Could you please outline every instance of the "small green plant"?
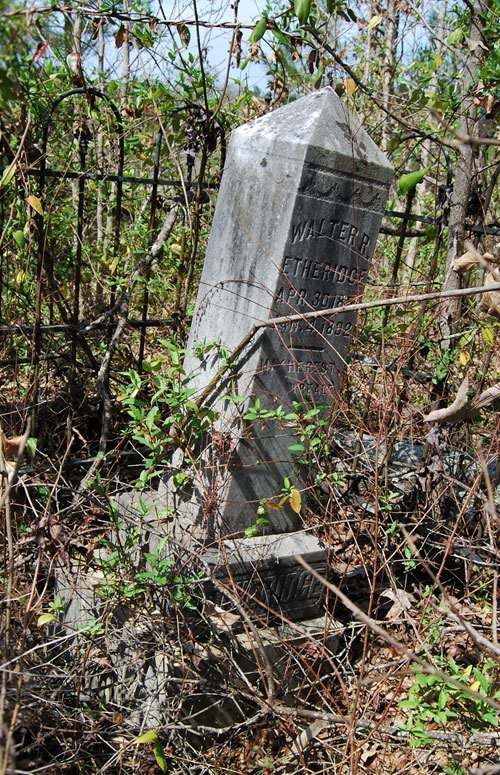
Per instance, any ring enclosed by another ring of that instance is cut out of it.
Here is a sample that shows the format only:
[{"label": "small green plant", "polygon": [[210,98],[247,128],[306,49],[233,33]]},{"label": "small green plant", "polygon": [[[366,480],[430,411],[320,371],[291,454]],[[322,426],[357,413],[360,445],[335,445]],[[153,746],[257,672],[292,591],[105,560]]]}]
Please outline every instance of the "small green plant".
[{"label": "small green plant", "polygon": [[162,772],[167,772],[168,767],[163,746],[159,740],[157,731],[153,729],[154,730],[149,730],[136,738],[134,742],[137,744],[150,744],[152,747],[152,752],[158,766]]},{"label": "small green plant", "polygon": [[414,555],[413,549],[409,546],[405,546],[403,552],[404,556],[403,563],[404,570],[407,572],[414,570],[417,566],[417,562]]},{"label": "small green plant", "polygon": [[293,402],[294,413],[289,416],[295,427],[298,441],[289,446],[289,451],[297,456],[297,462],[304,465],[321,466],[322,461],[327,461],[330,450],[330,444],[328,436],[328,421],[327,417],[329,408],[325,403],[312,406],[304,406],[297,402]]},{"label": "small green plant", "polygon": [[445,773],[448,775],[466,775],[466,771],[461,767],[460,762],[453,758],[449,758],[446,766],[445,767]]},{"label": "small green plant", "polygon": [[[107,539],[102,539],[101,543],[105,550],[104,556],[96,558],[95,562],[104,575],[104,580],[99,584],[97,592],[100,597],[107,600],[123,599],[134,600],[144,597],[146,591],[154,592],[156,588],[164,589],[164,596],[173,607],[192,609],[197,607],[195,589],[204,575],[202,572],[194,572],[187,575],[180,574],[176,571],[174,560],[164,554],[167,537],[160,541],[154,552],[144,552],[134,560],[133,553],[137,548],[138,530],[128,532],[124,545],[117,546]],[[145,569],[138,570],[141,566]]]},{"label": "small green plant", "polygon": [[[126,409],[129,419],[128,433],[134,441],[147,450],[144,461],[144,466],[136,483],[136,489],[143,490],[150,486],[151,480],[160,475],[160,467],[171,444],[171,432],[173,428],[181,426],[187,414],[190,414],[189,431],[191,440],[198,438],[209,429],[217,415],[213,410],[207,407],[200,407],[191,399],[197,390],[192,384],[192,377],[186,375],[182,366],[185,350],[174,340],[159,340],[167,352],[143,364],[145,374],[140,374],[133,368],[121,374],[129,380],[118,399]],[[176,485],[180,487],[189,481],[190,473],[187,469],[178,473]]]},{"label": "small green plant", "polygon": [[377,497],[380,511],[391,514],[397,501],[400,497],[400,493],[393,491],[389,491],[387,492],[381,492]]},{"label": "small green plant", "polygon": [[266,419],[274,419],[278,420],[283,419],[292,419],[292,414],[286,414],[284,409],[280,406],[272,409],[264,409],[259,398],[256,398],[253,406],[249,406],[243,418],[244,420],[251,421]]},{"label": "small green plant", "polygon": [[93,619],[91,621],[81,624],[78,628],[79,633],[88,636],[89,638],[98,637],[104,635],[105,631],[105,626],[103,622]]},{"label": "small green plant", "polygon": [[274,510],[279,510],[283,508],[287,502],[295,513],[300,513],[302,506],[302,498],[299,490],[294,486],[289,478],[285,476],[280,499],[276,504],[275,499],[262,499],[257,510],[257,518],[255,523],[247,527],[244,532],[244,538],[251,538],[256,537],[259,533],[261,528],[270,526],[271,522],[267,516],[267,509]]},{"label": "small green plant", "polygon": [[269,527],[271,523],[268,517],[265,505],[262,502],[257,509],[257,518],[255,523],[245,528],[244,533],[244,538],[252,538],[256,537],[259,533],[261,528]]},{"label": "small green plant", "polygon": [[148,582],[160,586],[165,586],[172,580],[172,571],[174,563],[172,559],[168,558],[162,558],[162,553],[167,539],[165,537],[159,544],[154,553],[144,553],[144,557],[149,566],[149,570],[139,572],[135,575],[137,580],[143,582]]},{"label": "small green plant", "polygon": [[[427,733],[429,724],[445,728],[450,720],[459,717],[470,731],[479,731],[498,727],[498,712],[492,707],[471,694],[465,689],[460,689],[440,676],[417,672],[414,683],[410,688],[407,699],[399,703],[399,707],[410,711],[409,716],[402,728],[411,733],[412,744],[416,747],[433,742]],[[446,669],[451,677],[463,683],[475,692],[498,701],[500,697],[500,691],[496,690],[496,681],[498,666],[494,661],[487,661],[481,669],[470,665],[462,670],[451,656],[445,664]]]},{"label": "small green plant", "polygon": [[399,526],[399,520],[393,520],[389,526],[383,530],[384,534],[388,537],[400,537]]},{"label": "small green plant", "polygon": [[56,615],[60,615],[64,614],[65,610],[65,600],[61,597],[57,597],[52,601],[48,603],[48,610],[52,613]]}]

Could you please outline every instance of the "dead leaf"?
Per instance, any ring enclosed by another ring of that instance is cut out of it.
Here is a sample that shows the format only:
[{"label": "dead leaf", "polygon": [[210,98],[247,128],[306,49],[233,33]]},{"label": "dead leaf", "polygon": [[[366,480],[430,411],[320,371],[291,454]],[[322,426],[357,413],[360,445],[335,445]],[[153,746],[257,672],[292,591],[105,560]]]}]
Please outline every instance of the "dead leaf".
[{"label": "dead leaf", "polygon": [[416,599],[413,594],[398,588],[394,589],[386,589],[381,595],[381,597],[394,601],[386,617],[388,621],[394,621],[403,617],[412,607],[415,603]]},{"label": "dead leaf", "polygon": [[241,617],[223,609],[218,606],[214,606],[214,612],[209,615],[208,618],[216,630],[221,631],[233,630],[237,622],[241,622]]},{"label": "dead leaf", "polygon": [[383,746],[380,742],[373,741],[363,744],[361,753],[360,760],[365,767],[370,766],[381,751],[383,751]]},{"label": "dead leaf", "polygon": [[472,250],[468,250],[459,257],[454,259],[452,267],[455,272],[462,274],[477,266],[482,266],[486,268],[492,263],[499,263],[500,257],[496,257],[490,253],[485,253],[482,255],[474,249]]},{"label": "dead leaf", "polygon": [[476,40],[469,37],[465,39],[468,47],[471,52],[475,52],[479,48],[483,49],[484,51],[488,51],[488,49],[486,45],[480,40]]},{"label": "dead leaf", "polygon": [[234,40],[232,48],[231,53],[235,58],[235,64],[238,69],[241,63],[241,59],[242,49],[241,45],[242,37],[242,31],[239,29],[237,29],[234,36]]},{"label": "dead leaf", "polygon": [[292,61],[297,62],[300,58],[302,53],[303,43],[302,39],[299,37],[292,37],[290,41],[292,49],[291,53]]},{"label": "dead leaf", "polygon": [[21,445],[24,439],[24,436],[18,436],[10,439],[3,437],[2,439],[3,453],[5,460],[10,461],[16,461],[18,457]]},{"label": "dead leaf", "polygon": [[[188,48],[190,41],[190,30],[186,25],[182,24],[177,24],[177,31],[179,35],[182,44],[184,48]],[[241,31],[240,34],[241,36]]]},{"label": "dead leaf", "polygon": [[103,19],[101,18],[94,18],[92,22],[92,27],[93,31],[92,36],[92,40],[96,40],[98,38],[99,32],[104,23]]},{"label": "dead leaf", "polygon": [[314,73],[315,65],[317,68],[319,56],[316,49],[312,49],[309,54],[307,60],[307,64],[308,70],[311,75]]},{"label": "dead leaf", "polygon": [[305,751],[308,746],[323,730],[329,726],[329,722],[320,719],[313,722],[301,732],[293,742],[291,748],[291,753],[294,755],[299,755]]},{"label": "dead leaf", "polygon": [[115,47],[120,49],[123,45],[125,38],[125,29],[124,25],[121,25],[115,35]]},{"label": "dead leaf", "polygon": [[298,514],[300,513],[302,505],[302,499],[300,491],[296,488],[294,486],[291,490],[291,494],[289,500],[290,505],[293,511]]},{"label": "dead leaf", "polygon": [[[500,291],[492,291],[490,292],[485,292],[482,296],[479,306],[479,310],[500,320]],[[486,286],[498,283],[498,279],[491,273],[486,275],[485,282]]]},{"label": "dead leaf", "polygon": [[457,274],[462,274],[479,265],[480,261],[479,257],[468,251],[459,257],[454,259],[453,264],[453,269]]},{"label": "dead leaf", "polygon": [[72,77],[72,81],[75,86],[82,89],[85,85],[85,80],[82,69],[81,64],[81,57],[80,52],[71,52],[66,59],[67,64],[71,72]]},{"label": "dead leaf", "polygon": [[46,53],[49,47],[48,41],[43,41],[37,45],[37,47],[32,59],[32,64],[36,64]]},{"label": "dead leaf", "polygon": [[495,384],[470,400],[467,400],[468,382],[467,376],[460,387],[454,402],[448,407],[436,410],[424,417],[424,422],[453,423],[469,419],[473,419],[479,415],[480,411],[500,400],[500,383]]},{"label": "dead leaf", "polygon": [[258,42],[250,45],[249,49],[249,53],[250,61],[257,64],[260,63],[260,46]]},{"label": "dead leaf", "polygon": [[32,207],[31,208],[35,210],[38,214],[43,215],[43,207],[41,201],[38,197],[34,195],[30,195],[27,199],[28,204]]},{"label": "dead leaf", "polygon": [[500,400],[500,382],[484,391],[477,397],[471,400],[471,407],[475,410],[473,411],[478,411],[490,405],[494,402]]},{"label": "dead leaf", "polygon": [[344,81],[346,92],[349,97],[352,97],[357,88],[356,83],[353,78],[346,78]]}]

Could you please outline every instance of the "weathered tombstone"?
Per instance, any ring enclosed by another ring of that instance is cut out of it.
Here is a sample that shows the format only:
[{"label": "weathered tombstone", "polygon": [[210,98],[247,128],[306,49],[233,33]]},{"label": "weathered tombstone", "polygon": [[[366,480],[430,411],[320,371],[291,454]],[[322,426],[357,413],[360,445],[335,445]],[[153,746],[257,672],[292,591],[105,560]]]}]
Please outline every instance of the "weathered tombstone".
[{"label": "weathered tombstone", "polygon": [[[361,298],[393,174],[390,164],[331,88],[311,94],[237,129],[232,136],[205,262],[184,366],[196,386],[202,390],[216,374],[228,352],[233,351],[256,322],[298,313],[320,312]],[[164,493],[181,513],[193,516],[212,537],[236,537],[256,522],[259,504],[280,501],[285,477],[299,489],[302,483],[289,449],[295,438],[286,423],[258,419],[251,422],[242,419],[249,405],[258,398],[261,412],[281,406],[290,413],[294,400],[304,406],[333,401],[343,373],[355,321],[355,311],[298,321],[260,329],[233,365],[231,379],[222,383],[212,400],[220,415],[213,438],[195,474],[195,488],[186,494],[167,483]],[[241,558],[242,575],[265,562],[266,546],[256,540],[230,544],[229,556]],[[280,534],[301,530],[301,518],[286,502],[281,509],[267,511],[271,524],[265,533]],[[280,543],[280,557],[296,554],[298,544],[320,570],[320,544],[310,536],[302,536],[302,542]],[[292,616],[292,607],[285,602],[287,584],[283,581],[273,586],[283,588],[283,595],[274,596]],[[296,579],[297,564],[289,580],[309,591],[307,582]],[[245,397],[243,405],[223,400],[229,394]],[[267,567],[265,586],[272,586]],[[228,544],[221,564],[227,565]]]},{"label": "weathered tombstone", "polygon": [[[233,131],[217,205],[184,366],[201,392],[211,381],[227,357],[258,322],[297,313],[320,312],[361,298],[393,174],[390,164],[332,90],[325,88]],[[301,518],[282,497],[285,478],[300,491],[301,479],[289,449],[295,439],[286,423],[268,419],[244,420],[250,406],[260,401],[260,412],[281,407],[286,414],[296,401],[304,405],[333,402],[344,370],[356,313],[347,312],[261,328],[231,365],[228,379],[221,381],[209,400],[220,415],[194,466],[194,479],[186,489],[175,486],[171,469],[158,493],[119,498],[123,530],[129,525],[143,536],[141,551],[160,545],[174,556],[178,546],[184,569],[200,560],[210,568],[216,595],[221,593],[220,579],[265,619],[271,612],[290,620],[316,620],[321,614],[323,584],[296,559],[299,554],[323,577],[327,569],[325,546],[303,527]],[[243,539],[245,528],[256,524],[258,508],[282,502],[281,509],[266,509],[270,522],[263,535]],[[332,634],[331,624],[324,619],[325,638]],[[77,602],[72,612],[75,622],[82,610]],[[243,403],[225,400],[228,396],[243,396]],[[155,710],[161,717],[161,700]]]}]

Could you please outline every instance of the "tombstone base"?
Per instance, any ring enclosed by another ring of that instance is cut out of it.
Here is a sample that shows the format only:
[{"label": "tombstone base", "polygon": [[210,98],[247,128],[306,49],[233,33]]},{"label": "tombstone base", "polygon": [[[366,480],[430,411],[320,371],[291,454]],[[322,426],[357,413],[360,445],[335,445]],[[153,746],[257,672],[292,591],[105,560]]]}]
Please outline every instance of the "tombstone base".
[{"label": "tombstone base", "polygon": [[[310,533],[300,532],[263,536],[247,539],[223,540],[216,549],[209,549],[201,558],[210,568],[212,578],[223,582],[243,603],[264,618],[281,618],[293,621],[320,616],[324,597],[324,585],[298,562],[297,556],[301,556],[321,577],[325,577],[327,570],[326,550],[323,544]],[[218,604],[224,603],[224,593],[216,590],[215,599]]]},{"label": "tombstone base", "polygon": [[[317,678],[325,678],[333,673],[332,664],[339,647],[343,626],[329,615],[300,621],[293,624],[235,633],[232,624],[225,624],[219,614],[216,625],[218,639],[212,639],[209,646],[196,646],[197,657],[203,660],[203,674],[206,681],[206,692],[189,697],[184,707],[186,727],[202,725],[220,728],[228,727],[241,721],[241,713],[254,714],[255,708],[244,709],[237,689],[243,690],[245,699],[249,700],[249,686],[255,689],[257,696],[273,693],[274,698],[285,704],[292,706],[299,702],[301,692],[305,691],[310,702],[315,687],[322,691]],[[228,722],[228,710],[232,704],[237,706],[237,711]],[[228,677],[232,684],[232,692],[228,692]],[[217,686],[224,687],[223,692],[215,690]],[[234,698],[229,696],[234,691]]]},{"label": "tombstone base", "polygon": [[[131,493],[118,497],[117,503],[122,521],[122,532],[132,529],[141,531],[138,550],[144,556],[145,552],[154,553],[164,538],[163,554],[173,557],[185,567],[207,568],[210,576],[226,585],[241,601],[264,619],[279,617],[293,621],[321,616],[325,586],[296,560],[299,555],[323,578],[327,572],[326,548],[316,537],[305,531],[262,536],[246,539],[222,539],[216,542],[204,535],[201,526],[188,516],[172,515],[166,508],[162,493],[151,492],[146,494]],[[214,597],[217,603],[224,603],[223,594],[207,585],[207,594]]]}]

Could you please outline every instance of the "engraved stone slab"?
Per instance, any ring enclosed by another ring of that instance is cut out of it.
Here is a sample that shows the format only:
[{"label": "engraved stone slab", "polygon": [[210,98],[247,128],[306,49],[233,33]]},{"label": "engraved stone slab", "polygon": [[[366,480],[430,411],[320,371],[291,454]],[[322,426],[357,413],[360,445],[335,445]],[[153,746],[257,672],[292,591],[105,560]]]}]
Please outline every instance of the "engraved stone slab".
[{"label": "engraved stone slab", "polygon": [[[184,366],[199,388],[205,387],[219,368],[226,353],[236,347],[255,322],[289,314],[317,312],[360,299],[374,249],[392,175],[392,166],[331,88],[311,94],[237,129],[232,135],[205,262]],[[259,397],[262,407],[292,409],[292,402],[332,404],[342,376],[355,323],[355,313],[349,311],[334,316],[294,322],[261,330],[234,365],[232,381],[222,386],[214,403],[221,416],[217,426],[218,440],[207,450],[193,492],[185,493],[166,487],[164,492],[175,501],[173,505],[204,521],[205,528],[214,536],[238,534],[255,521],[256,508],[262,500],[279,498],[286,476],[299,488],[301,481],[288,448],[295,441],[289,424],[270,421],[248,423],[242,419],[249,402]],[[270,533],[299,530],[302,519],[287,506],[270,514]],[[227,394],[243,395],[248,402],[239,406],[219,400]]]},{"label": "engraved stone slab", "polygon": [[[253,609],[264,619],[278,614],[294,621],[319,616],[324,597],[324,584],[297,562],[296,555],[302,555],[308,564],[324,578],[327,572],[325,546],[315,537],[305,532],[293,533],[223,541],[218,550],[212,549],[203,554],[203,559],[212,569],[213,577],[222,579],[247,606]],[[222,603],[224,598],[219,599],[215,601]]]}]

